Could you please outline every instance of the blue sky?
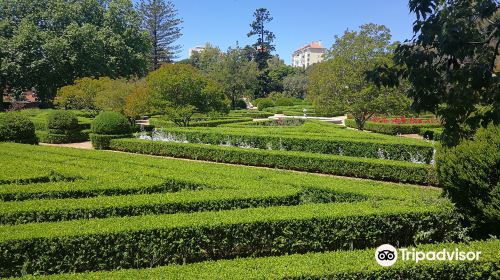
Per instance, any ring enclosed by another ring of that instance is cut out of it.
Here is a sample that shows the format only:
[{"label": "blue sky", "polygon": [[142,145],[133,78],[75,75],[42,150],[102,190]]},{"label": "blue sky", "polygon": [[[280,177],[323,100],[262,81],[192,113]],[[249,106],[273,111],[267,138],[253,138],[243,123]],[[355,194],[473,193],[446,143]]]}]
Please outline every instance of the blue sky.
[{"label": "blue sky", "polygon": [[268,28],[276,34],[276,52],[286,63],[290,63],[292,51],[314,40],[322,40],[325,47],[330,47],[334,40],[334,35],[340,35],[347,29],[356,29],[362,24],[371,22],[386,25],[391,31],[394,40],[402,41],[411,37],[414,15],[409,13],[408,0],[318,0],[314,1],[278,0],[172,0],[183,19],[183,35],[179,42],[183,47],[180,58],[186,58],[188,54],[188,49],[197,45],[204,45],[207,41],[224,50],[238,42],[240,46],[253,43],[253,39],[247,37],[254,10],[261,7],[266,7],[274,18]]}]

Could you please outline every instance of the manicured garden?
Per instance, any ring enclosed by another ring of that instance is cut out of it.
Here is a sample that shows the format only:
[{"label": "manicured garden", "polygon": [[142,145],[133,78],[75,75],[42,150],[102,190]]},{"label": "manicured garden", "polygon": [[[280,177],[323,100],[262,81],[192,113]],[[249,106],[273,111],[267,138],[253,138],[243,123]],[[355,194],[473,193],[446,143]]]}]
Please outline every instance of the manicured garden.
[{"label": "manicured garden", "polygon": [[[172,265],[158,270],[199,269],[211,264],[204,261],[251,257],[275,257],[268,259],[244,259],[217,263],[217,267],[230,276],[245,270],[244,262],[251,266],[266,262],[268,269],[279,268],[282,262],[304,262],[300,256],[281,256],[287,254],[333,251],[338,252],[310,255],[318,260],[350,257],[362,259],[368,264],[366,249],[376,247],[381,241],[407,246],[417,243],[449,242],[459,240],[460,226],[452,206],[447,199],[441,198],[441,189],[355,179],[329,177],[246,167],[187,161],[100,151],[89,151],[52,147],[41,147],[10,143],[1,143],[2,165],[19,172],[1,172],[0,211],[1,276],[20,276],[24,274],[46,274],[134,268],[143,268]],[[428,266],[414,272],[411,264],[400,266],[397,271],[412,271],[410,275],[420,275],[438,269],[447,275],[464,269],[488,273],[489,264],[496,259],[492,254],[481,263],[453,265],[446,267]],[[283,273],[297,273],[301,275],[344,275],[347,265],[337,268],[308,270],[304,265]],[[469,245],[483,248],[499,247],[498,242],[486,242]],[[138,275],[149,272],[138,270],[129,275]],[[232,261],[237,267],[244,266],[231,272]],[[120,277],[121,272],[116,272],[108,277]],[[184,267],[175,264],[198,263]],[[18,169],[29,164],[30,169]],[[98,277],[102,274],[80,276]],[[379,270],[371,265],[374,274]],[[372,273],[357,269],[358,273]]]},{"label": "manicured garden", "polygon": [[[220,1],[225,10],[208,1],[178,6],[171,0],[69,1],[44,0],[28,1],[0,1],[0,279],[409,279],[500,279],[500,59],[498,0],[411,0],[403,4],[408,21],[394,14],[402,4],[368,0],[361,4],[324,1],[306,11],[314,14],[315,27],[309,33],[341,24],[345,31],[328,39],[330,46],[314,41],[293,52],[291,66],[281,52],[293,46],[282,46],[303,37],[300,30],[275,33],[272,12],[264,7],[254,10],[251,25],[240,23],[251,15],[244,5]],[[358,27],[330,15],[344,11],[382,11],[391,17],[386,25],[367,22]],[[197,20],[203,20],[195,35],[210,35],[215,23],[236,28],[219,28],[213,42],[190,49],[186,59],[183,33],[190,33]],[[393,22],[413,22],[411,39],[401,38],[401,30],[391,35]],[[281,14],[297,9],[283,0],[272,7]],[[193,8],[204,11],[203,19],[182,14]],[[222,39],[237,43],[222,50],[217,44]],[[275,23],[288,25],[296,19],[279,17]],[[245,38],[231,37],[236,29]]]}]

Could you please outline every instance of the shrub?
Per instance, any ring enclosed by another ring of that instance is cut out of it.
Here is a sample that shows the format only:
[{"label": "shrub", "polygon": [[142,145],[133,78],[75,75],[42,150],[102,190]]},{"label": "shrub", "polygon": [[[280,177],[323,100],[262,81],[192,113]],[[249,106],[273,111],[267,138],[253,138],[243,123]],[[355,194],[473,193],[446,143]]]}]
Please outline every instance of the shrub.
[{"label": "shrub", "polygon": [[275,106],[293,106],[294,104],[294,99],[292,98],[280,98],[275,101]]},{"label": "shrub", "polygon": [[441,140],[441,137],[443,129],[441,128],[429,128],[425,127],[420,129],[418,134],[422,136],[424,138],[429,140],[433,140],[437,141]]},{"label": "shrub", "polygon": [[48,117],[47,125],[48,129],[65,130],[72,130],[78,128],[78,120],[75,114],[69,111],[59,110],[57,111],[53,111],[49,113],[47,119]]},{"label": "shrub", "polygon": [[488,234],[499,235],[500,229],[500,126],[495,126],[491,124],[485,129],[480,129],[475,136],[474,140],[466,140],[455,147],[441,150],[438,154],[436,160],[439,182],[444,188],[446,193],[456,205],[460,212],[463,213],[466,223],[472,227],[474,233],[481,236],[487,236]]},{"label": "shrub", "polygon": [[235,105],[236,109],[245,109],[247,108],[247,104],[246,103],[243,99],[238,99],[240,100],[237,100]]},{"label": "shrub", "polygon": [[98,115],[94,120],[92,124],[92,129],[93,133],[97,134],[110,135],[129,134],[131,130],[131,126],[127,118],[120,113],[112,112],[103,112]]},{"label": "shrub", "polygon": [[31,144],[37,144],[38,140],[35,133],[35,127],[32,121],[27,117],[17,113],[7,113],[3,114],[0,114],[0,142],[11,142]]},{"label": "shrub", "polygon": [[255,104],[258,108],[259,111],[261,111],[265,109],[266,108],[270,107],[274,107],[274,103],[271,99],[267,98],[259,98],[261,99],[256,99],[255,102],[257,104]]},{"label": "shrub", "polygon": [[131,135],[132,128],[127,118],[120,113],[112,112],[102,112],[96,117],[92,123],[92,132],[94,132],[90,134],[90,139],[94,148],[99,149],[107,149],[109,145],[111,139],[130,137]]}]

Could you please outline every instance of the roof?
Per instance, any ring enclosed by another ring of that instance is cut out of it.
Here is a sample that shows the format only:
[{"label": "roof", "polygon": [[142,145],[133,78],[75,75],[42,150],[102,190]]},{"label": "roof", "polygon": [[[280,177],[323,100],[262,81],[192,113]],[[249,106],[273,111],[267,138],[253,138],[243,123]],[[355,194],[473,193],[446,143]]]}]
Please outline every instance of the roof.
[{"label": "roof", "polygon": [[301,48],[300,48],[293,52],[295,53],[300,52],[306,49],[325,49],[322,45],[321,41],[315,41],[311,43],[306,45]]}]

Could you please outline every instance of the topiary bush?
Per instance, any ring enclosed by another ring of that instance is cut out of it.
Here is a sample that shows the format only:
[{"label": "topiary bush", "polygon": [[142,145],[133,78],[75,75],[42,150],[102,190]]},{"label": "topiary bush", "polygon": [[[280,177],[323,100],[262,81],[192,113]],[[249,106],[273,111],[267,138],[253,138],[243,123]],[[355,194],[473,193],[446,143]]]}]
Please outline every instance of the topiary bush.
[{"label": "topiary bush", "polygon": [[90,135],[90,139],[94,148],[99,149],[105,149],[109,148],[111,138],[112,139],[131,137],[132,128],[127,118],[121,114],[116,112],[102,112],[95,118],[91,125],[92,133]]},{"label": "topiary bush", "polygon": [[444,187],[445,192],[456,205],[460,213],[463,213],[466,224],[471,227],[473,235],[484,237],[490,234],[498,236],[500,233],[500,177],[500,126],[495,126],[490,124],[487,128],[483,128],[478,131],[473,140],[465,140],[457,146],[439,151],[436,158],[437,171],[439,183]]},{"label": "topiary bush", "polygon": [[40,142],[47,143],[58,144],[80,142],[84,141],[89,140],[88,133],[82,133],[82,128],[88,127],[88,124],[79,124],[77,116],[73,112],[69,111],[60,110],[58,111],[53,111],[48,114],[46,123],[47,131],[37,131],[37,135],[40,141]]},{"label": "topiary bush", "polygon": [[256,107],[257,105],[259,111],[261,111],[265,109],[265,108],[274,107],[275,105],[273,101],[271,99],[267,98],[261,98],[256,100],[255,99]]},{"label": "topiary bush", "polygon": [[102,112],[95,118],[91,126],[92,132],[96,134],[107,135],[112,135],[129,134],[131,131],[131,126],[127,118],[123,115],[119,113],[115,112]]},{"label": "topiary bush", "polygon": [[293,106],[294,104],[294,100],[293,98],[289,98],[283,97],[284,98],[280,98],[275,101],[275,106]]},{"label": "topiary bush", "polygon": [[69,111],[65,111],[62,110],[58,111],[54,111],[49,113],[48,116],[48,121],[47,123],[48,129],[61,130],[73,130],[78,128],[78,120],[75,114]]},{"label": "topiary bush", "polygon": [[11,142],[31,144],[38,144],[38,140],[35,133],[35,127],[32,121],[27,117],[17,113],[7,113],[3,114],[0,114],[0,142]]}]

